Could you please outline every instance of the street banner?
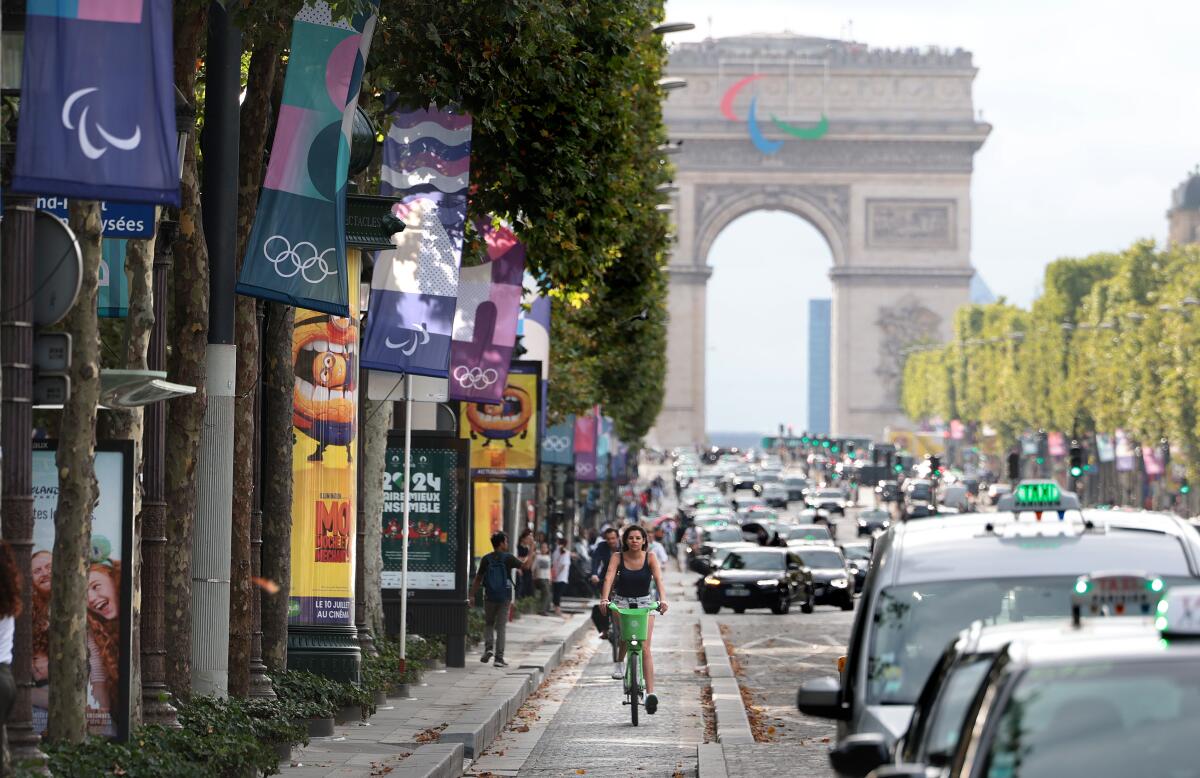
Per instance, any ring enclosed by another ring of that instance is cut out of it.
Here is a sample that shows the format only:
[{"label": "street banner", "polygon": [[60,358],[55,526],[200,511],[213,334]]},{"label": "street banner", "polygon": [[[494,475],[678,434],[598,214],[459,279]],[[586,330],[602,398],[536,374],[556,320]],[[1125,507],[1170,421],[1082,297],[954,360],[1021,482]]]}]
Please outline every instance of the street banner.
[{"label": "street banner", "polygon": [[602,415],[597,418],[596,453],[596,481],[606,481],[611,479],[610,459],[612,448],[612,419]]},{"label": "street banner", "polygon": [[406,230],[391,237],[396,249],[378,253],[373,275],[363,359],[367,368],[447,378],[465,225],[472,127],[470,116],[444,108],[400,109],[392,115],[392,125],[384,143],[380,194],[402,198],[392,212],[406,224]]},{"label": "street banner", "polygon": [[1033,456],[1038,454],[1038,442],[1036,437],[1031,433],[1026,433],[1021,436],[1020,441],[1023,455]]},{"label": "street banner", "polygon": [[538,476],[540,380],[540,363],[527,361],[516,361],[511,364],[502,396],[498,402],[464,402],[460,404],[460,437],[470,440],[470,467],[472,478],[511,481],[536,481]]},{"label": "street banner", "polygon": [[624,485],[629,482],[627,470],[628,464],[628,446],[618,441],[615,446],[611,464],[612,479],[616,484]]},{"label": "street banner", "polygon": [[472,511],[473,533],[472,558],[477,559],[492,551],[490,539],[492,534],[503,529],[503,499],[504,487],[502,482],[473,482],[473,502]]},{"label": "street banner", "polygon": [[[97,442],[94,463],[98,493],[91,521],[91,548],[87,560],[87,637],[88,653],[86,711],[88,733],[127,740],[130,726],[132,622],[133,447],[129,441]],[[33,730],[39,733],[46,731],[49,700],[49,609],[59,481],[54,442],[35,440],[32,462],[32,484],[34,523],[31,566],[32,674]]]},{"label": "street banner", "polygon": [[179,165],[175,113],[173,10],[171,0],[28,0],[24,19],[25,33],[17,148],[12,184],[13,191],[74,197],[82,199],[179,205]]},{"label": "street banner", "polygon": [[954,419],[949,423],[949,437],[953,440],[963,440],[965,436],[965,425],[960,420]]},{"label": "street banner", "polygon": [[1115,451],[1112,437],[1108,435],[1098,433],[1095,438],[1096,442],[1097,456],[1099,462],[1106,463],[1114,461],[1115,457]]},{"label": "street banner", "polygon": [[1067,455],[1067,446],[1065,436],[1062,432],[1053,431],[1048,433],[1047,440],[1049,455],[1053,457],[1062,457]]},{"label": "street banner", "polygon": [[[288,623],[308,625],[347,625],[353,623],[354,546],[356,506],[356,446],[358,403],[358,321],[309,310],[296,310],[293,340],[295,379],[293,398],[293,482],[291,560],[291,585],[288,610]],[[357,311],[357,285],[353,285],[351,303]],[[359,262],[353,261],[349,269],[357,275]]]},{"label": "street banner", "polygon": [[581,482],[593,482],[597,480],[596,469],[596,454],[597,420],[593,415],[577,416],[575,422],[574,445],[575,479]]},{"label": "street banner", "polygon": [[122,318],[127,315],[129,298],[128,281],[125,271],[127,240],[103,238],[101,242],[101,256],[99,268],[98,313],[99,317]]},{"label": "street banner", "polygon": [[508,225],[482,221],[476,224],[486,246],[489,262],[461,270],[451,346],[449,392],[450,399],[478,402],[499,402],[506,383],[507,371],[514,351],[525,258],[525,249]]},{"label": "street banner", "polygon": [[351,22],[335,18],[325,2],[309,2],[294,16],[289,59],[269,162],[237,290],[241,294],[343,317],[350,316],[349,289],[357,289],[359,278],[348,273],[345,231],[346,192],[352,124],[356,110],[361,80],[374,29],[378,0],[372,0],[372,13],[357,13]]},{"label": "street banner", "polygon": [[543,437],[541,449],[541,459],[543,464],[565,466],[572,466],[574,462],[574,444],[575,416],[570,414],[565,422],[548,427]]},{"label": "street banner", "polygon": [[1115,435],[1115,450],[1116,470],[1120,472],[1129,472],[1135,470],[1135,455],[1132,443],[1122,429],[1117,429]]},{"label": "street banner", "polygon": [[1154,478],[1161,476],[1165,471],[1165,467],[1159,449],[1154,446],[1142,446],[1142,457],[1146,476]]},{"label": "street banner", "polygon": [[[452,437],[414,436],[410,453],[411,466],[408,567],[408,590],[455,590],[460,545],[469,542],[464,533],[465,486],[468,452],[464,442]],[[383,589],[400,589],[402,585],[404,468],[403,436],[394,434],[389,437],[385,458],[384,503],[382,518],[382,561],[381,584]]]}]

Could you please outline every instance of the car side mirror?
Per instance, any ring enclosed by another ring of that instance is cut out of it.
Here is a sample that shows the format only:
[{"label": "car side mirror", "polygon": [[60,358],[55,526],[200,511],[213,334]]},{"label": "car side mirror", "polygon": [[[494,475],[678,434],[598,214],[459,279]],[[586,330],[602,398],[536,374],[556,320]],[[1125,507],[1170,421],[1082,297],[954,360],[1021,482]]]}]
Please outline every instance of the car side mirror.
[{"label": "car side mirror", "polygon": [[712,569],[712,565],[703,559],[699,558],[693,558],[690,563],[690,567],[695,572],[702,575],[707,575]]},{"label": "car side mirror", "polygon": [[867,778],[928,778],[926,765],[915,763],[908,763],[904,764],[888,765],[879,767],[868,774]]},{"label": "car side mirror", "polygon": [[871,732],[851,735],[840,741],[830,752],[830,761],[838,775],[862,778],[875,769],[887,764],[891,759],[891,751],[884,736],[878,733]]},{"label": "car side mirror", "polygon": [[842,703],[841,685],[839,679],[832,677],[823,677],[808,681],[800,686],[797,698],[797,706],[800,712],[817,717],[840,720],[849,720],[849,711]]}]

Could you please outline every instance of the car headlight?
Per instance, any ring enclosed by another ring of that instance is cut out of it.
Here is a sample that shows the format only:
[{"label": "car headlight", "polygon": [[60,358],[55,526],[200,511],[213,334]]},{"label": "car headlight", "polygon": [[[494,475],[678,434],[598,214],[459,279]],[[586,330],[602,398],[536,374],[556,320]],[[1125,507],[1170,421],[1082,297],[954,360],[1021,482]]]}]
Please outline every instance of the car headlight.
[{"label": "car headlight", "polygon": [[866,527],[867,525],[867,521],[863,519],[858,519],[858,522],[857,522],[860,527]]},{"label": "car headlight", "polygon": [[721,582],[719,578],[711,576],[709,576],[704,579],[704,583],[708,586],[713,587],[721,586]]},{"label": "car headlight", "polygon": [[780,583],[778,579],[763,579],[756,582],[758,586],[763,587],[777,586]]},{"label": "car headlight", "polygon": [[844,578],[833,579],[830,583],[830,585],[836,588],[846,588],[848,585],[848,579]]}]

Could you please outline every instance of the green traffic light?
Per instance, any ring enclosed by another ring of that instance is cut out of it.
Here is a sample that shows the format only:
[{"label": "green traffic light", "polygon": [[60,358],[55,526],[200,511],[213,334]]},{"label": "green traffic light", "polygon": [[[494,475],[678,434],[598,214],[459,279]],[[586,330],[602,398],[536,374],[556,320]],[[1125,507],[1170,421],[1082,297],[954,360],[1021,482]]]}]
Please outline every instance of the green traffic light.
[{"label": "green traffic light", "polygon": [[1184,483],[1180,488],[1180,493],[1185,495],[1190,493],[1191,489],[1190,485]]},{"label": "green traffic light", "polygon": [[832,445],[831,447],[831,451],[832,453],[836,453],[839,451],[839,447],[836,445]]},{"label": "green traffic light", "polygon": [[895,472],[899,473],[903,471],[903,466],[899,464],[896,464],[893,468]]},{"label": "green traffic light", "polygon": [[1039,466],[1045,463],[1045,458],[1040,456],[1036,458],[1036,462]]},{"label": "green traffic light", "polygon": [[1081,477],[1084,471],[1081,467],[1076,466],[1070,468],[1070,472],[1071,476],[1076,478]]}]

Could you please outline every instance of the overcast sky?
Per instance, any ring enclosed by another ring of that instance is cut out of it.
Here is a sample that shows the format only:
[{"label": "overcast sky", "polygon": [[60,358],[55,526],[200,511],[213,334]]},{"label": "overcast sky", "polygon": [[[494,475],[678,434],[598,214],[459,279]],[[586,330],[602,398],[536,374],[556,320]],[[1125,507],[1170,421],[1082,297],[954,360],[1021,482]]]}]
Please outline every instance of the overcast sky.
[{"label": "overcast sky", "polygon": [[[961,47],[973,52],[977,69],[973,102],[994,129],[976,159],[972,190],[973,263],[995,293],[1025,306],[1038,294],[1044,264],[1056,258],[1120,249],[1143,237],[1165,240],[1170,192],[1200,160],[1200,3],[1172,0],[1139,3],[1121,0],[667,0],[667,19],[695,22],[697,30],[669,37],[672,42],[780,30],[828,38],[851,38],[874,47]],[[829,250],[813,229],[786,213],[759,213],[733,223],[717,241],[708,260],[715,267],[709,290],[708,426],[710,430],[767,430],[780,423],[806,424],[806,332],[794,328],[796,316],[805,320],[809,296],[829,296]],[[777,280],[749,297],[740,257],[756,254],[755,267]],[[749,332],[787,332],[786,355],[775,337],[745,337]],[[742,369],[714,370],[715,357],[722,353]],[[763,316],[768,310],[787,310],[788,328]],[[761,383],[752,403],[744,400]]]}]

